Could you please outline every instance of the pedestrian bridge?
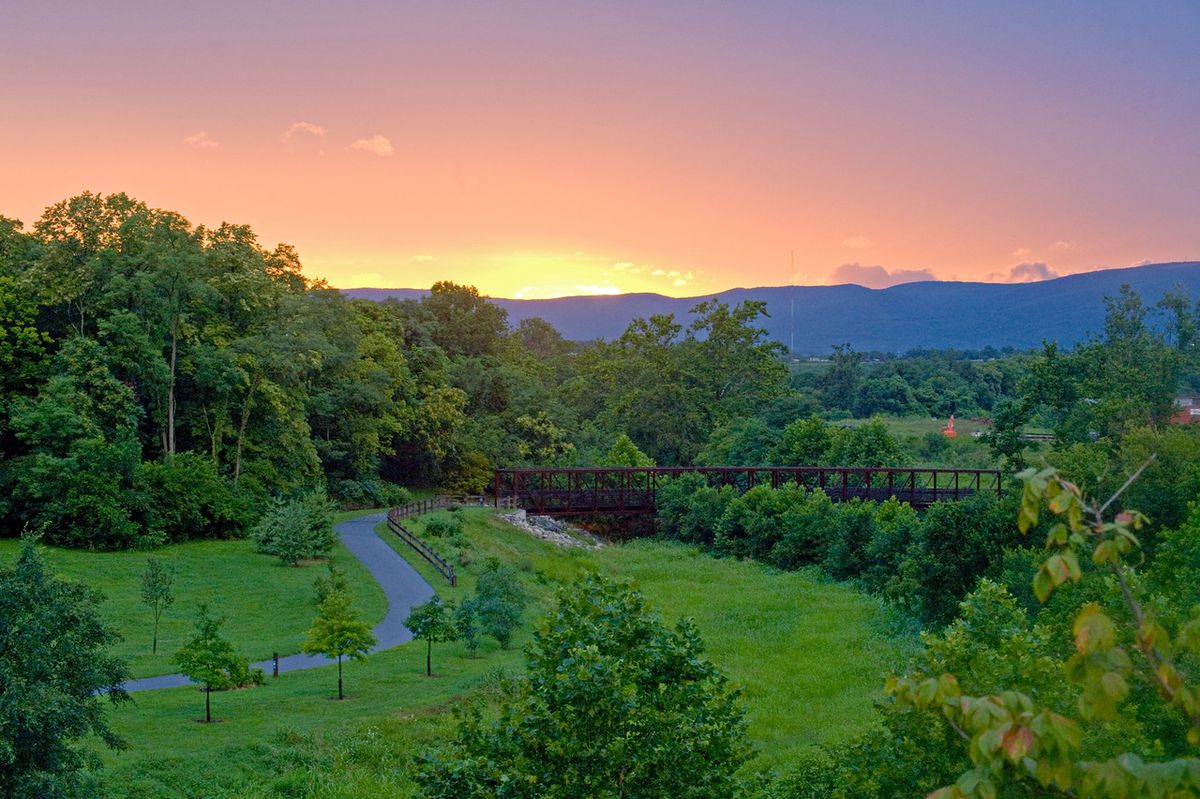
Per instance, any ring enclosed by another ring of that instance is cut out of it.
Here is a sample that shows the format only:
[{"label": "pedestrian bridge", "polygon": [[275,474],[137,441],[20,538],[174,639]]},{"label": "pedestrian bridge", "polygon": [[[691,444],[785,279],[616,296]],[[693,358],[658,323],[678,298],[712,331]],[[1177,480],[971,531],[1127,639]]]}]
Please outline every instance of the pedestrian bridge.
[{"label": "pedestrian bridge", "polygon": [[922,509],[938,501],[959,500],[982,492],[1000,496],[1002,482],[999,470],[918,468],[788,467],[764,467],[525,468],[495,470],[494,489],[497,506],[503,500],[536,514],[569,516],[654,513],[658,488],[672,478],[691,473],[701,474],[711,487],[732,486],[742,493],[764,483],[776,488],[791,484],[824,491],[833,501],[864,499],[883,501],[893,497]]}]

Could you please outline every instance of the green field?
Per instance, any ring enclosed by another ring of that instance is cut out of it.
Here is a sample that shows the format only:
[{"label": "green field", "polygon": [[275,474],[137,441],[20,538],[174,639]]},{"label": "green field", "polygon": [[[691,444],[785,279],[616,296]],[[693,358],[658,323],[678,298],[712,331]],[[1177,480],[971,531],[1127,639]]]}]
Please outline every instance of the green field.
[{"label": "green field", "polygon": [[[276,558],[256,553],[250,541],[199,541],[162,547],[152,552],[90,552],[47,547],[43,550],[48,563],[58,574],[100,588],[105,597],[102,612],[124,638],[113,650],[128,662],[135,678],[175,672],[171,657],[190,633],[197,602],[208,602],[213,610],[228,617],[224,633],[251,661],[267,659],[275,652],[282,654],[297,652],[312,619],[312,587],[315,576],[324,573],[324,565],[282,566]],[[140,599],[140,578],[149,554],[173,566],[176,572],[174,587],[176,602],[164,612],[160,625],[158,655],[151,655],[152,614]],[[373,624],[387,612],[384,596],[363,565],[339,544],[332,555],[352,581],[356,604]],[[20,546],[16,540],[0,540],[0,562],[8,562]]]},{"label": "green field", "polygon": [[[716,559],[679,544],[646,541],[594,551],[558,549],[507,525],[485,510],[464,511],[470,547],[455,590],[381,525],[380,533],[414,563],[447,600],[469,594],[485,558],[492,555],[519,568],[535,603],[528,616],[530,622],[547,607],[556,588],[591,568],[632,579],[669,622],[685,614],[696,620],[712,659],[742,690],[751,721],[750,734],[760,755],[755,767],[782,766],[811,744],[843,739],[869,724],[885,673],[913,641],[889,638],[884,629],[890,617],[876,602],[851,589],[806,573],[780,573],[758,564]],[[174,689],[136,695],[136,703],[114,710],[114,725],[132,746],[128,752],[104,754],[107,768],[103,776],[109,796],[411,796],[411,758],[448,734],[452,701],[486,684],[500,671],[513,674],[521,667],[520,649],[530,634],[528,623],[507,653],[487,640],[474,660],[458,642],[434,647],[434,679],[423,677],[424,645],[405,645],[346,667],[347,702],[332,701],[336,679],[333,667],[286,674],[261,688],[214,695],[213,707],[222,724],[197,724],[203,697],[193,689]],[[448,543],[435,540],[449,554]]]}]

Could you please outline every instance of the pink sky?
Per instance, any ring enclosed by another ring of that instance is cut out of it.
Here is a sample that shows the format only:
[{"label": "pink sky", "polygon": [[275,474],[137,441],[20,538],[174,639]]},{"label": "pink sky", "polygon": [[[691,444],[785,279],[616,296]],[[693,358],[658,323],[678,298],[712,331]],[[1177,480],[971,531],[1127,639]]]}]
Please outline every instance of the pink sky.
[{"label": "pink sky", "polygon": [[837,4],[577,3],[263,3],[251,11],[222,0],[188,7],[145,2],[23,4],[0,25],[0,213],[32,222],[46,205],[84,190],[123,191],[200,223],[249,222],[268,245],[282,240],[298,247],[308,272],[340,286],[426,287],[439,278],[472,283],[490,295],[531,297],[624,290],[696,295],[734,286],[853,281],[875,286],[905,279],[1029,279],[1133,262],[1200,259],[1200,151],[1193,138],[1200,120],[1200,14],[1188,3],[1155,5],[1153,14],[1123,5],[996,4]]}]

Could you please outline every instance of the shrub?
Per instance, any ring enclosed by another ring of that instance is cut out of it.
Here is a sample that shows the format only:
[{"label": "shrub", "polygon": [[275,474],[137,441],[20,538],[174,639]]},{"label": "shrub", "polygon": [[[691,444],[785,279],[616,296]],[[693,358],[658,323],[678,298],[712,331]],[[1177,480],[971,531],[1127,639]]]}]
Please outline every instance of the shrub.
[{"label": "shrub", "polygon": [[464,529],[462,517],[456,512],[432,514],[424,520],[424,532],[431,537],[456,539],[462,537]]},{"label": "shrub", "polygon": [[718,521],[713,546],[717,553],[737,557],[750,557],[765,560],[783,535],[782,516],[794,505],[804,500],[804,489],[790,485],[775,490],[768,485],[758,485],[731,501]]},{"label": "shrub", "polygon": [[935,503],[926,512],[918,534],[906,553],[900,567],[902,575],[910,580],[907,584],[915,593],[913,600],[922,618],[928,623],[945,624],[954,618],[959,600],[973,589],[980,577],[997,574],[1001,567],[1004,550],[1020,544],[1021,536],[1011,523],[1013,516],[994,496],[978,494],[962,500]]},{"label": "shrub", "polygon": [[296,565],[300,560],[322,557],[328,554],[336,540],[332,525],[334,506],[322,492],[312,492],[297,499],[276,502],[252,529],[250,534],[259,552],[278,556],[286,565]]},{"label": "shrub", "polygon": [[793,570],[821,561],[829,541],[836,528],[837,507],[822,490],[806,493],[801,492],[801,498],[792,505],[784,516],[780,538],[771,551],[770,562],[779,568]]},{"label": "shrub", "polygon": [[860,577],[870,566],[868,551],[871,541],[876,537],[877,525],[875,518],[876,503],[856,499],[839,505],[833,515],[834,526],[827,538],[823,560],[823,568],[836,579],[843,580]]},{"label": "shrub", "polygon": [[176,542],[204,538],[233,538],[243,534],[249,521],[248,505],[237,496],[231,486],[218,474],[216,466],[210,458],[189,453],[178,453],[168,462],[146,462],[141,464],[135,476],[135,488],[145,495],[145,526],[150,534],[165,541]]},{"label": "shrub", "polygon": [[357,479],[348,479],[337,481],[332,487],[332,495],[345,508],[393,507],[405,504],[411,501],[411,492],[406,488],[373,475]]}]

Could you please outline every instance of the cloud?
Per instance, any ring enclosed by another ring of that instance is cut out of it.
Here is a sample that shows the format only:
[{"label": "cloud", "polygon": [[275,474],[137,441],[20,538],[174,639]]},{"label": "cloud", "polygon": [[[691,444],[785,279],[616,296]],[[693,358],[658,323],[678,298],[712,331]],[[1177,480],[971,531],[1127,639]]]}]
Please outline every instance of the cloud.
[{"label": "cloud", "polygon": [[834,285],[851,283],[870,288],[884,288],[900,284],[921,281],[930,281],[938,279],[928,269],[912,270],[891,270],[879,265],[865,265],[858,263],[846,263],[838,267],[830,276],[829,282]]},{"label": "cloud", "polygon": [[299,121],[294,123],[280,135],[280,141],[286,145],[290,145],[297,136],[310,136],[318,138],[323,138],[326,132],[323,127],[306,121]]},{"label": "cloud", "polygon": [[594,295],[615,295],[621,293],[618,287],[610,283],[600,285],[590,284],[576,284],[575,289],[585,294]]},{"label": "cloud", "polygon": [[214,140],[204,131],[200,131],[183,139],[183,144],[196,149],[209,149],[218,147],[218,143]]},{"label": "cloud", "polygon": [[1011,267],[1008,273],[993,273],[987,277],[990,282],[1023,283],[1039,282],[1045,280],[1054,279],[1062,275],[1051,268],[1044,262],[1022,262]]},{"label": "cloud", "polygon": [[1019,247],[1012,252],[1011,255],[1016,258],[1023,260],[1028,259],[1032,255],[1032,251],[1030,249],[1023,247]]},{"label": "cloud", "polygon": [[844,239],[841,243],[842,246],[854,249],[864,249],[869,247],[873,244],[872,239],[864,235],[858,235]]},{"label": "cloud", "polygon": [[434,260],[434,256],[430,254],[418,254],[410,257],[410,261],[417,262],[429,262]]},{"label": "cloud", "polygon": [[1070,241],[1059,240],[1050,245],[1050,250],[1054,252],[1065,252],[1074,249],[1074,243]]},{"label": "cloud", "polygon": [[612,268],[617,271],[633,274],[640,274],[646,272],[648,268],[646,265],[636,265],[634,262],[618,262],[613,264]]},{"label": "cloud", "polygon": [[350,149],[363,151],[379,157],[390,157],[394,152],[393,146],[389,139],[382,135],[377,134],[368,138],[356,140],[349,145]]}]

